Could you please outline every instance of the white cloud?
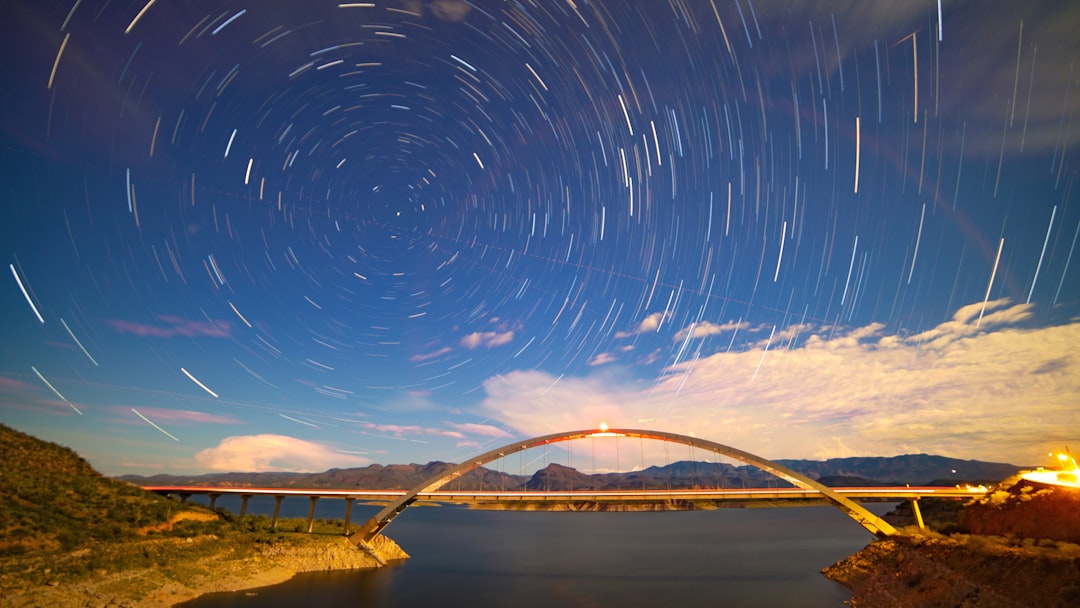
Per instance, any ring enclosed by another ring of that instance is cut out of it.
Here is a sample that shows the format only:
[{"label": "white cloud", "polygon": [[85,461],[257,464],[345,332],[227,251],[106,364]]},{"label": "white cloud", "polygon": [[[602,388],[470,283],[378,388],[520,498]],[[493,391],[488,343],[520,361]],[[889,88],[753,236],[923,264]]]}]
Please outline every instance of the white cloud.
[{"label": "white cloud", "polygon": [[612,426],[627,426],[625,399],[637,398],[637,391],[620,388],[620,383],[614,379],[602,376],[584,378],[564,377],[560,379],[540,371],[514,371],[486,380],[483,385],[487,395],[483,406],[493,418],[527,435],[540,435],[582,428],[595,428],[603,421]]},{"label": "white cloud", "polygon": [[447,425],[459,432],[467,434],[498,438],[512,438],[510,433],[498,427],[489,424],[473,423],[456,423],[446,422]]},{"label": "white cloud", "polygon": [[743,321],[734,322],[733,320],[722,324],[715,324],[708,321],[704,321],[685,327],[675,335],[674,341],[680,341],[685,340],[692,328],[694,339],[700,339],[705,337],[724,333],[744,330],[750,327],[750,323]]},{"label": "white cloud", "polygon": [[624,338],[639,334],[657,331],[667,317],[663,312],[657,312],[649,315],[638,324],[635,328],[630,331],[616,333],[616,338]]},{"label": "white cloud", "polygon": [[490,331],[492,332],[476,332],[469,334],[462,338],[460,342],[463,347],[470,349],[475,349],[479,347],[491,348],[509,343],[514,339],[514,331],[498,332]]},{"label": "white cloud", "polygon": [[668,369],[655,384],[634,387],[623,380],[602,375],[557,380],[540,371],[513,372],[486,381],[485,413],[527,436],[595,426],[601,419],[613,426],[633,426],[642,419],[652,428],[704,437],[771,458],[876,455],[926,452],[968,458],[1038,465],[1048,451],[1080,436],[1080,424],[1075,412],[1080,389],[1080,323],[1031,329],[1012,325],[1030,317],[1029,307],[1001,301],[988,303],[980,325],[978,318],[982,303],[962,308],[951,320],[913,337],[889,334],[881,324],[846,329],[801,327],[801,338],[783,346],[774,336],[773,347],[763,356],[764,342],[743,351],[722,352]]},{"label": "white cloud", "polygon": [[271,471],[302,472],[319,472],[329,469],[362,466],[370,463],[368,459],[338,452],[323,444],[283,435],[269,434],[231,436],[224,439],[215,447],[202,450],[195,455],[195,463],[203,468],[218,471],[256,472]]},{"label": "white cloud", "polygon": [[598,354],[591,359],[588,363],[588,365],[593,367],[613,362],[617,360],[615,356],[608,352],[604,352]]}]

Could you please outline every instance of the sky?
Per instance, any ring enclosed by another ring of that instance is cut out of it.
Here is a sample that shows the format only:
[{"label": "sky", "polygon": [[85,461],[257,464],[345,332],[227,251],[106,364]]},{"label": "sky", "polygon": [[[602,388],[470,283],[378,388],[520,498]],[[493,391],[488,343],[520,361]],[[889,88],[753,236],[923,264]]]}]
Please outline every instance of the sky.
[{"label": "sky", "polygon": [[15,0],[0,7],[0,257],[0,422],[73,448],[106,474],[321,469],[438,460],[453,462],[515,440],[602,424],[694,435],[770,458],[823,458],[924,453],[1027,465],[1048,464],[1047,452],[1080,442],[1080,231],[1080,37],[1080,4],[1070,2],[654,0],[433,0],[200,2]]}]

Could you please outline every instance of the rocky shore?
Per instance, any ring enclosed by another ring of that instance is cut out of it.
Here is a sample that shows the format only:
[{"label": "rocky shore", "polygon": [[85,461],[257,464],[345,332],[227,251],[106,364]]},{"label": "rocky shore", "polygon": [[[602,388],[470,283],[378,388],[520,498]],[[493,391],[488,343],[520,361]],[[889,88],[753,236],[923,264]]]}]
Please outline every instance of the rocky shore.
[{"label": "rocky shore", "polygon": [[928,607],[1005,608],[1019,607],[1070,608],[1080,606],[1080,545],[1076,544],[1080,527],[1080,490],[1033,485],[1016,478],[1006,481],[990,493],[966,505],[935,511],[945,517],[935,527],[952,533],[948,535],[906,527],[906,535],[873,542],[864,549],[823,571],[824,575],[850,589],[854,595],[851,605],[861,608],[924,608]]},{"label": "rocky shore", "polygon": [[[376,568],[381,566],[374,557],[352,545],[349,540],[341,536],[292,534],[278,542],[256,547],[254,551],[237,551],[231,547],[216,548],[222,541],[212,535],[181,539],[172,538],[141,541],[179,558],[160,566],[116,571],[99,570],[75,583],[62,583],[52,580],[42,585],[21,585],[0,588],[0,606],[25,607],[76,608],[134,607],[153,608],[171,606],[211,592],[239,591],[282,583],[301,572]],[[384,563],[409,558],[407,554],[391,540],[381,536],[375,539],[372,548]],[[185,553],[192,555],[192,559],[182,559]],[[41,563],[41,569],[48,573],[46,565]]]},{"label": "rocky shore", "polygon": [[874,542],[861,551],[823,570],[825,576],[849,588],[854,596],[851,605],[860,608],[931,608],[935,607],[1024,608],[1035,606],[1050,608],[1068,608],[1080,605],[1080,546],[1054,542],[1013,546],[1004,538],[959,536],[951,538],[903,537]]}]

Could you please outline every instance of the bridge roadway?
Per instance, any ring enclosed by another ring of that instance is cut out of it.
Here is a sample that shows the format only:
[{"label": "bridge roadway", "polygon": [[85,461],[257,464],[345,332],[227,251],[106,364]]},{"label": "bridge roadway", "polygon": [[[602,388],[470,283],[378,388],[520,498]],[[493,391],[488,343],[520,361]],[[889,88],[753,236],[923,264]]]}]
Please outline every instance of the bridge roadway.
[{"label": "bridge roadway", "polygon": [[[602,503],[667,501],[766,502],[803,501],[824,500],[820,491],[795,487],[789,488],[637,490],[513,491],[464,490],[419,492],[417,498],[424,501],[461,504],[483,504],[517,502],[544,502],[553,503],[598,502]],[[394,501],[406,495],[406,490],[312,489],[282,488],[181,486],[143,486],[147,490],[160,494],[178,496],[183,500],[195,495],[207,495],[212,509],[218,497],[224,495],[239,495],[242,500],[239,516],[245,516],[249,499],[253,496],[267,495],[276,498],[272,524],[276,528],[281,501],[288,496],[305,496],[311,501],[308,519],[308,532],[312,529],[316,501],[323,498],[343,499],[347,502],[344,527],[348,535],[352,503],[358,499],[371,502]],[[850,499],[886,501],[911,500],[919,524],[923,528],[917,500],[921,498],[972,498],[986,493],[986,487],[905,486],[889,487],[847,487],[829,488],[834,492]]]}]

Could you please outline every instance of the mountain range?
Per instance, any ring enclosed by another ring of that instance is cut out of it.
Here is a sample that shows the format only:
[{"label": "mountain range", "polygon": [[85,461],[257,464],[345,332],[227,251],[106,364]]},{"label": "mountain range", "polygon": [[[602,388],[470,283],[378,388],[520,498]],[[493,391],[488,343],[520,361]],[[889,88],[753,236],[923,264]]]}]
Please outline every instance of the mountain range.
[{"label": "mountain range", "polygon": [[[565,490],[662,489],[728,487],[790,487],[787,483],[753,466],[691,461],[679,461],[663,466],[654,466],[631,472],[587,474],[553,462],[532,475],[518,475],[480,467],[443,488],[462,490]],[[954,485],[964,483],[983,483],[1000,481],[1026,468],[1011,464],[957,459],[925,454],[911,454],[889,457],[855,457],[824,460],[777,460],[776,463],[806,475],[828,486],[923,485]],[[371,465],[359,468],[333,469],[320,473],[240,472],[187,475],[162,474],[150,476],[126,475],[117,478],[140,485],[190,485],[194,486],[368,489],[409,489],[452,468],[452,463],[435,461],[425,464]]]}]

